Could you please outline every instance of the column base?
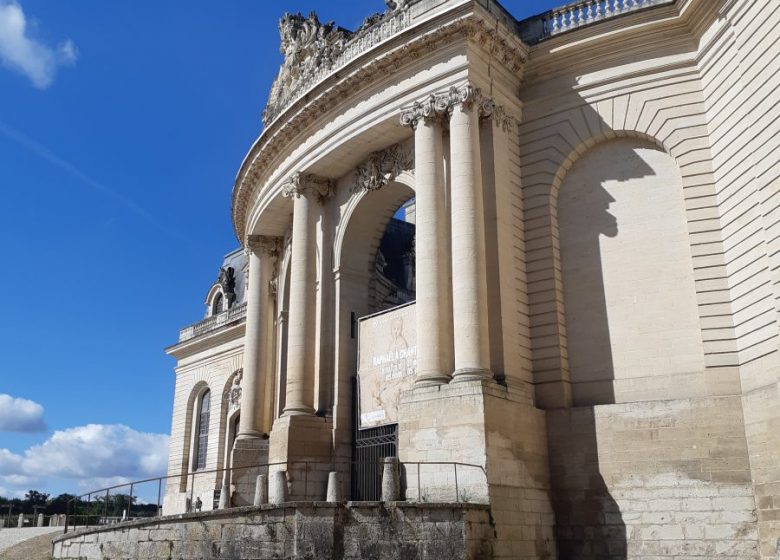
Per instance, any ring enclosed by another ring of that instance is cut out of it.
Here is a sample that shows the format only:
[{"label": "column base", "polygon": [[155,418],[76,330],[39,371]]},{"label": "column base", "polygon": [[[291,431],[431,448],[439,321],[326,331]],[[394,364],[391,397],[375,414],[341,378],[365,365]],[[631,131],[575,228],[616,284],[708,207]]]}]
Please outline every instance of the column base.
[{"label": "column base", "polygon": [[494,376],[493,372],[488,369],[476,368],[462,368],[454,371],[452,377],[453,382],[489,380],[493,380]]},{"label": "column base", "polygon": [[304,406],[297,406],[295,407],[286,407],[282,413],[281,417],[302,416],[313,416],[315,411],[312,407]]},{"label": "column base", "polygon": [[267,473],[268,469],[269,441],[267,437],[251,437],[245,433],[243,438],[237,438],[232,451],[231,464],[232,470],[225,475],[229,477],[230,484],[228,488],[232,490],[231,495],[224,502],[227,507],[239,507],[253,504],[257,475]]},{"label": "column base", "polygon": [[283,463],[269,467],[271,473],[286,469],[289,488],[289,501],[321,501],[326,499],[328,473],[334,469],[333,460],[334,447],[333,438],[333,422],[332,418],[314,416],[309,414],[299,414],[281,417],[275,421],[270,438],[269,463]]},{"label": "column base", "polygon": [[436,386],[449,383],[451,379],[451,376],[447,374],[439,372],[428,372],[424,373],[418,373],[415,380],[414,385],[416,387],[425,387]]}]

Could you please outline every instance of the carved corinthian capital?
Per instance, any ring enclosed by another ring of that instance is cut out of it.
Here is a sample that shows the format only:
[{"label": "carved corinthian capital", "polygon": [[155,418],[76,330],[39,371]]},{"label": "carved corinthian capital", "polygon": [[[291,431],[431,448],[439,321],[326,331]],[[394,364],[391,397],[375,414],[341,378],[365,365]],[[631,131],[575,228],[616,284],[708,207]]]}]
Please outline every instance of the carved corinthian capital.
[{"label": "carved corinthian capital", "polygon": [[307,173],[295,173],[289,180],[282,185],[282,193],[285,198],[298,198],[302,196],[313,196],[321,205],[328,198],[334,194],[335,190],[334,182],[330,179]]},{"label": "carved corinthian capital", "polygon": [[499,105],[491,98],[483,94],[482,90],[469,84],[454,86],[445,92],[430,95],[424,99],[415,103],[410,107],[401,110],[401,125],[415,127],[421,119],[431,119],[440,118],[451,113],[456,106],[460,106],[465,110],[476,108],[479,112],[480,117],[493,119],[494,123],[506,132],[514,130],[515,121],[514,117],[510,116],[503,107]]},{"label": "carved corinthian capital", "polygon": [[273,236],[253,235],[249,235],[247,238],[246,245],[247,249],[259,253],[276,258],[279,254],[281,245],[281,238]]},{"label": "carved corinthian capital", "polygon": [[404,126],[409,126],[414,129],[421,120],[429,120],[439,118],[436,108],[436,97],[432,94],[421,101],[415,102],[412,106],[401,111],[400,123]]}]

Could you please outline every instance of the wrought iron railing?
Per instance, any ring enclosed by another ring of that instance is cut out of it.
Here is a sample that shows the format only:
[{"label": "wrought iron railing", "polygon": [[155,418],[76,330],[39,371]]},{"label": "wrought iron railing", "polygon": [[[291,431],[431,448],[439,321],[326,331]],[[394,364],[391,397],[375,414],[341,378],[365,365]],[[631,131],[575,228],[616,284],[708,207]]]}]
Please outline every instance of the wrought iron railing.
[{"label": "wrought iron railing", "polygon": [[[292,473],[305,492],[310,492],[309,477],[319,476],[333,469],[345,473],[356,470],[355,462],[347,461],[328,462],[300,461],[290,461],[197,471],[140,480],[92,491],[73,498],[67,503],[64,524],[64,533],[75,528],[101,527],[127,521],[162,517],[162,499],[169,480],[181,481],[186,478],[187,511],[202,511],[195,500],[197,477],[208,475],[210,480],[217,481],[212,475],[223,474],[223,487],[214,491],[225,492],[225,473],[230,473],[230,480],[236,471],[249,469],[268,474],[272,467]],[[413,502],[442,503],[485,503],[488,479],[486,469],[479,465],[457,462],[398,462],[398,466],[402,500]],[[385,465],[382,458],[367,465],[360,465],[360,470],[365,473],[372,472],[380,484]],[[134,494],[145,486],[156,492],[156,503],[140,499]],[[208,510],[233,507],[228,500],[218,507],[216,499],[213,506],[204,508]],[[371,501],[379,501],[378,495]],[[318,499],[325,500],[324,494]]]},{"label": "wrought iron railing", "polygon": [[579,0],[520,22],[521,36],[526,42],[535,43],[550,37],[615,17],[646,8],[675,3],[676,0]]},{"label": "wrought iron railing", "polygon": [[246,315],[246,303],[242,303],[233,307],[180,330],[179,338],[179,342],[183,342],[204,334],[217,330],[225,326],[245,319]]}]

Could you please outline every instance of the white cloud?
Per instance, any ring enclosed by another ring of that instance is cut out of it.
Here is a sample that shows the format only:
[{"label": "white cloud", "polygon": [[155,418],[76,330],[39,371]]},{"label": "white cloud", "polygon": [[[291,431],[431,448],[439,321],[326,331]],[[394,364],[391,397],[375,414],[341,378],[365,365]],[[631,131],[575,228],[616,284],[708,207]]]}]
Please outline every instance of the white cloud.
[{"label": "white cloud", "polygon": [[22,457],[13,453],[6,449],[0,449],[0,478],[4,475],[15,475],[21,472]]},{"label": "white cloud", "polygon": [[3,65],[28,77],[36,88],[43,89],[49,87],[54,80],[59,66],[74,64],[78,56],[77,50],[72,40],[66,40],[55,48],[49,46],[29,36],[28,22],[21,5],[14,0],[0,0],[0,61]]},{"label": "white cloud", "polygon": [[23,465],[28,472],[61,477],[81,478],[85,477],[98,478],[119,477],[142,478],[164,474],[167,465],[168,443],[168,435],[143,433],[122,425],[105,425],[92,424],[55,432],[47,441],[40,445],[34,446],[25,451]]},{"label": "white cloud", "polygon": [[[0,487],[4,487],[7,493],[19,492],[38,481],[57,479],[66,481],[67,487],[61,490],[74,493],[78,490],[84,491],[140,479],[164,476],[167,467],[168,435],[139,432],[123,425],[106,425],[92,424],[84,426],[57,431],[44,443],[30,447],[22,454],[15,454],[5,449],[0,449]],[[49,491],[46,483],[37,484],[37,490]]]},{"label": "white cloud", "polygon": [[43,420],[44,409],[41,405],[33,401],[25,399],[12,397],[6,394],[0,394],[0,432],[21,432],[30,433],[44,431],[46,430],[46,426]]}]

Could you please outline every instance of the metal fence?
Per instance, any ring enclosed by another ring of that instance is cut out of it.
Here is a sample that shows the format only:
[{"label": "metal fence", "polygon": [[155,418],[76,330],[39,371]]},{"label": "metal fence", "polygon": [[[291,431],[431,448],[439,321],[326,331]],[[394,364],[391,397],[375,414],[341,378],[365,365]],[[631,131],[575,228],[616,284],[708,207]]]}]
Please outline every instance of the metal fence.
[{"label": "metal fence", "polygon": [[[358,462],[351,461],[335,462],[294,461],[256,464],[252,465],[199,471],[146,479],[99,489],[76,497],[68,502],[64,522],[64,532],[77,527],[107,526],[125,521],[162,517],[162,501],[168,484],[186,481],[187,507],[188,512],[233,507],[228,496],[222,499],[221,493],[228,490],[228,477],[235,482],[242,471],[251,469],[252,485],[257,474],[270,474],[275,471],[286,471],[288,486],[298,487],[297,494],[291,491],[289,501],[325,499],[325,484],[329,471],[337,471],[348,477],[351,473],[360,472],[361,476],[373,479],[372,487],[381,488],[384,465],[383,460]],[[456,462],[398,462],[397,466],[401,489],[401,499],[412,502],[446,503],[457,502],[487,503],[487,474],[483,466]],[[215,499],[210,508],[195,498],[197,477],[209,476],[209,482],[204,485],[214,491]],[[381,495],[356,496],[350,492],[350,501],[380,501]],[[151,491],[156,497],[156,501],[150,501],[137,495]],[[221,477],[221,484],[214,484]]]}]

